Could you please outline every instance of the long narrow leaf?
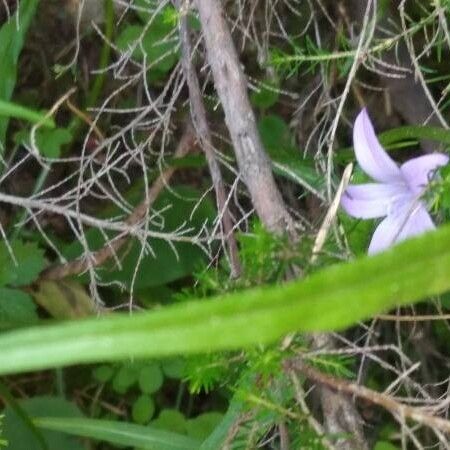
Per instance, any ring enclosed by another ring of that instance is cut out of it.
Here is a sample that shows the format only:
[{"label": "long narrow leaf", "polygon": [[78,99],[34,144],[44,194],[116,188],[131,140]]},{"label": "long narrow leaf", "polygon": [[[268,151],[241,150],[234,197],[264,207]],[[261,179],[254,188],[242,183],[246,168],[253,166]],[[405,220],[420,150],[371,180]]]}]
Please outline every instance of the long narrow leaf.
[{"label": "long narrow leaf", "polygon": [[450,226],[403,243],[385,253],[330,267],[302,280],[279,286],[265,287],[239,292],[219,298],[187,302],[155,311],[133,315],[110,315],[106,317],[37,327],[4,333],[0,338],[0,374],[12,373],[87,362],[120,360],[125,358],[154,357],[240,348],[260,343],[271,342],[292,331],[317,331],[342,329],[397,305],[408,304],[450,289]]},{"label": "long narrow leaf", "polygon": [[91,438],[101,441],[105,441],[113,444],[163,450],[199,450],[201,443],[190,437],[157,429],[150,426],[143,426],[124,422],[90,419],[76,418],[43,417],[32,419],[36,426],[49,430],[67,433],[73,435]]},{"label": "long narrow leaf", "polygon": [[[39,0],[21,0],[17,11],[12,18],[0,28],[0,99],[6,101],[10,100],[16,83],[17,73],[17,62],[24,43],[26,34],[36,11]],[[3,148],[8,122],[8,118],[0,118],[0,153],[3,152]]]},{"label": "long narrow leaf", "polygon": [[46,117],[40,113],[15,103],[0,100],[0,117],[12,117],[26,120],[32,123],[36,123],[41,122],[44,127],[54,128],[55,126],[53,119]]}]

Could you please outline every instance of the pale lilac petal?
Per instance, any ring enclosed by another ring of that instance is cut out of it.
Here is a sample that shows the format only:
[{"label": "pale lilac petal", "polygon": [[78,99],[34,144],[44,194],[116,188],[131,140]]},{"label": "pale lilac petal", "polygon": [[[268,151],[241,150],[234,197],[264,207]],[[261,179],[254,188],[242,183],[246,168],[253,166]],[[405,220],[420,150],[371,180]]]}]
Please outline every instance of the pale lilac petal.
[{"label": "pale lilac petal", "polygon": [[401,173],[398,167],[381,146],[376,136],[366,109],[363,109],[356,118],[353,130],[353,140],[356,158],[359,164],[364,171],[376,181],[385,182],[393,182],[401,180]]},{"label": "pale lilac petal", "polygon": [[397,241],[401,241],[409,237],[419,235],[436,228],[430,216],[422,202],[419,203],[408,218],[399,235]]},{"label": "pale lilac petal", "polygon": [[445,165],[449,162],[449,158],[447,155],[440,153],[433,153],[408,160],[401,167],[401,171],[411,190],[416,194],[420,194],[428,183],[433,175],[433,173],[437,168]]},{"label": "pale lilac petal", "polygon": [[341,199],[341,205],[348,215],[358,218],[365,219],[382,217],[388,215],[392,208],[395,208],[398,203],[402,204],[411,200],[411,194],[405,184],[384,184],[368,183],[370,184],[352,185],[348,186]]},{"label": "pale lilac petal", "polygon": [[385,250],[395,244],[410,237],[418,235],[431,230],[435,229],[435,225],[422,203],[418,202],[415,206],[414,203],[406,204],[388,216],[379,224],[374,233],[368,250],[368,254],[374,254]]}]

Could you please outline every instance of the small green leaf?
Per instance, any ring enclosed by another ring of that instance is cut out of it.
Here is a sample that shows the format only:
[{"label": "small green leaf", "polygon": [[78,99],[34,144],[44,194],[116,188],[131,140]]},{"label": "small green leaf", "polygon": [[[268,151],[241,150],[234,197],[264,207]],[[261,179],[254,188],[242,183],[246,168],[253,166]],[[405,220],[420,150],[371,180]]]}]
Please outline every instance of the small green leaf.
[{"label": "small green leaf", "polygon": [[72,138],[71,132],[67,129],[63,128],[57,128],[53,130],[46,130],[42,129],[37,133],[36,142],[41,154],[42,155],[49,158],[58,158],[61,154],[61,150],[62,146],[71,142]]},{"label": "small green leaf", "polygon": [[138,379],[139,373],[136,368],[131,365],[122,365],[118,371],[115,375],[112,382],[112,386],[115,391],[120,394],[124,394],[136,383]]},{"label": "small green leaf", "polygon": [[0,241],[0,286],[5,285],[20,286],[29,284],[35,280],[44,267],[45,263],[43,251],[39,248],[37,244],[32,242],[25,243],[19,240],[11,242],[11,248],[15,261],[13,259],[4,241]]},{"label": "small green leaf", "polygon": [[151,422],[151,425],[156,428],[173,432],[181,434],[186,434],[186,429],[187,423],[185,418],[183,414],[177,410],[173,409],[163,409],[160,413],[157,419],[156,419]]},{"label": "small green leaf", "polygon": [[184,358],[180,357],[175,357],[177,358],[172,358],[164,359],[161,364],[164,375],[169,378],[178,379],[182,379],[185,374],[184,370],[186,366],[186,362]]},{"label": "small green leaf", "polygon": [[261,84],[261,86],[257,86],[258,91],[252,92],[250,99],[253,105],[262,109],[266,109],[274,105],[278,100],[279,94],[277,90],[278,86],[274,83],[270,81],[266,81]]},{"label": "small green leaf", "polygon": [[112,366],[108,365],[102,365],[98,367],[96,367],[93,371],[93,377],[98,381],[101,383],[105,383],[109,381],[113,376],[115,371],[114,370]]},{"label": "small green leaf", "polygon": [[222,420],[224,416],[222,413],[214,412],[208,412],[200,415],[193,419],[187,420],[187,434],[192,437],[196,438],[203,441],[212,433]]},{"label": "small green leaf", "polygon": [[153,393],[159,390],[163,383],[164,378],[160,367],[156,363],[152,363],[143,367],[139,374],[139,386],[142,392],[149,394]]},{"label": "small green leaf", "polygon": [[[179,58],[177,48],[178,42],[178,38],[176,34],[176,23],[168,19],[168,15],[173,11],[173,7],[167,6],[157,14],[152,14],[151,19],[151,24],[145,27],[140,25],[127,25],[118,36],[116,40],[116,45],[124,52],[134,47],[132,55],[135,58],[141,60],[145,57],[147,58],[147,64],[152,66],[150,72],[154,71],[162,73],[166,73],[175,65]],[[140,38],[142,45],[136,45],[136,43]]]},{"label": "small green leaf", "polygon": [[155,405],[153,399],[148,395],[144,394],[139,397],[133,404],[132,409],[132,417],[135,422],[139,424],[145,424],[149,422],[153,415],[155,411]]},{"label": "small green leaf", "polygon": [[31,297],[27,294],[19,290],[4,288],[0,288],[0,328],[10,328],[18,326],[27,325],[37,322],[38,318],[36,310],[36,306]]},{"label": "small green leaf", "polygon": [[269,152],[275,152],[279,150],[292,148],[291,138],[289,129],[287,125],[281,117],[276,115],[266,115],[258,122],[258,128],[264,145]]}]

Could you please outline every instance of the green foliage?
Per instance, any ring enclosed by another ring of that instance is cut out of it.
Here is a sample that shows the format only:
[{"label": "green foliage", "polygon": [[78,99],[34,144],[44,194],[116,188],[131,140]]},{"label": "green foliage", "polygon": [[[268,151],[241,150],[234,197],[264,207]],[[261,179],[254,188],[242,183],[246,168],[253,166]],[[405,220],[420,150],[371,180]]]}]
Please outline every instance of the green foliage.
[{"label": "green foliage", "polygon": [[263,81],[257,88],[258,90],[251,93],[250,99],[253,105],[263,110],[267,109],[276,104],[278,100],[279,96],[278,89],[278,84],[270,80]]},{"label": "green foliage", "polygon": [[[177,51],[178,39],[176,32],[177,24],[173,19],[174,15],[174,8],[170,6],[166,6],[156,14],[139,11],[139,17],[143,23],[139,25],[131,24],[127,25],[118,35],[116,41],[117,46],[123,51],[127,51],[133,49],[132,54],[133,58],[140,60],[146,59],[146,63],[150,66],[150,78],[156,80],[163,78],[166,73],[171,70],[178,60],[179,56]],[[142,45],[137,45],[138,42],[142,42]]]},{"label": "green foliage", "polygon": [[[81,413],[75,405],[61,398],[53,397],[36,397],[29,399],[20,401],[19,403],[23,410],[32,417],[44,415],[49,415],[58,417],[62,420],[68,418],[80,417]],[[9,407],[5,408],[4,431],[4,435],[9,444],[8,450],[27,450],[34,449],[39,450],[43,447],[36,437],[19,416]],[[76,440],[57,431],[42,431],[47,450],[82,450],[84,447]]]},{"label": "green foliage", "polygon": [[0,242],[0,328],[7,328],[29,324],[37,321],[36,307],[31,298],[28,294],[15,288],[21,286],[27,285],[34,281],[44,266],[44,262],[43,251],[34,243],[27,243],[17,240],[12,242],[9,249],[4,241]]},{"label": "green foliage", "polygon": [[0,287],[0,328],[8,328],[36,323],[38,319],[35,305],[29,295],[19,290],[2,287]]},{"label": "green foliage", "polygon": [[133,404],[132,409],[132,417],[134,421],[139,424],[145,424],[149,422],[153,415],[155,411],[155,404],[152,398],[149,395],[143,394],[137,398]]},{"label": "green foliage", "polygon": [[280,116],[272,115],[266,115],[258,122],[258,128],[264,145],[271,159],[275,173],[297,183],[320,196],[324,186],[323,177],[315,170],[313,161],[309,158],[303,155],[293,144],[293,138],[286,123]]},{"label": "green foliage", "polygon": [[8,441],[2,438],[3,432],[3,423],[4,415],[0,415],[0,448],[3,447],[7,447],[8,445]]},{"label": "green foliage", "polygon": [[[271,342],[293,331],[323,331],[344,328],[395,306],[407,304],[447,291],[450,287],[447,272],[450,268],[450,227],[446,226],[436,231],[400,244],[385,253],[330,267],[301,280],[276,286],[256,288],[209,300],[192,301],[148,313],[136,314],[132,316],[110,315],[102,319],[90,319],[7,333],[0,337],[0,350],[2,357],[0,373],[5,374],[84,362],[119,360],[125,358],[159,357],[240,348]],[[18,357],[26,352],[27,359]]]},{"label": "green foliage", "polygon": [[44,127],[53,128],[56,126],[53,120],[45,115],[32,110],[28,108],[22,106],[15,103],[0,100],[0,117],[11,117],[25,120],[32,123],[38,123]]},{"label": "green foliage", "polygon": [[[59,158],[61,154],[61,150],[64,145],[70,143],[72,140],[72,134],[68,128],[57,128],[50,130],[41,128],[37,130],[35,138],[35,143],[40,155],[50,158]],[[30,145],[30,138],[29,134],[26,130],[22,130],[14,136],[16,143]]]},{"label": "green foliage", "polygon": [[155,363],[148,363],[140,372],[138,381],[141,391],[145,393],[150,394],[157,392],[161,388],[164,379],[162,371],[159,365]]},{"label": "green foliage", "polygon": [[[18,59],[24,43],[25,37],[36,10],[39,0],[21,0],[19,11],[6,22],[0,29],[0,100],[7,102],[10,100],[16,83]],[[0,155],[4,150],[4,145],[8,121],[8,117],[0,118]],[[18,21],[16,15],[20,13],[20,18]]]},{"label": "green foliage", "polygon": [[[108,283],[121,283],[129,289],[135,275],[134,288],[138,290],[156,286],[160,286],[175,280],[188,276],[205,264],[205,253],[197,246],[188,242],[176,242],[172,244],[160,239],[150,239],[146,242],[148,246],[142,258],[142,244],[136,240],[120,253],[121,258],[121,267],[117,267],[114,261],[107,263],[99,273],[102,281]],[[200,194],[191,188],[180,186],[160,195],[154,206],[154,211],[160,211],[157,222],[161,224],[160,232],[172,232],[184,225],[192,229],[191,235],[199,231],[205,222],[211,222],[215,216],[213,204],[208,198],[203,198],[200,202]],[[105,244],[104,235],[96,229],[91,229],[86,234],[87,243],[92,250],[100,248]],[[76,240],[64,249],[63,253],[66,258],[71,259],[81,256],[84,252],[82,245]],[[197,205],[190,221],[186,223],[186,218],[190,217],[193,209]],[[88,280],[85,275],[82,280]]]},{"label": "green foliage", "polygon": [[44,262],[43,251],[34,243],[25,243],[18,240],[11,243],[10,250],[7,246],[4,241],[0,241],[0,285],[21,286],[29,284],[36,279],[38,275],[44,266]]},{"label": "green foliage", "polygon": [[[200,443],[196,439],[170,432],[164,431],[158,429],[147,425],[145,426],[122,422],[91,419],[77,418],[42,417],[34,420],[38,427],[42,428],[103,441],[118,445],[142,447],[148,450],[152,449],[163,450],[198,450]],[[61,447],[57,450],[65,449],[70,450],[70,447]]]}]

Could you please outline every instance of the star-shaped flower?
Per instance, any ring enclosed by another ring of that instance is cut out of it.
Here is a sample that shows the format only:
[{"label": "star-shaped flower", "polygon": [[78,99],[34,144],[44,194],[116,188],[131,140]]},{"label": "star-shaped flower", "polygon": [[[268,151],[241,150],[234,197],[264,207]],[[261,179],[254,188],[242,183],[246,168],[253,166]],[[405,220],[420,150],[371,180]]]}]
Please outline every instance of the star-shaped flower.
[{"label": "star-shaped flower", "polygon": [[349,185],[343,195],[341,201],[341,205],[348,214],[356,218],[368,219],[385,217],[378,226],[373,235],[367,253],[372,254],[383,251],[392,245],[407,238],[436,228],[428,212],[422,197],[423,193],[439,167],[447,164],[450,158],[446,155],[441,153],[429,154],[408,160],[399,167],[390,157],[381,146],[376,136],[366,109],[363,109],[356,119],[353,130],[353,141],[356,158],[363,171],[378,183]]}]

